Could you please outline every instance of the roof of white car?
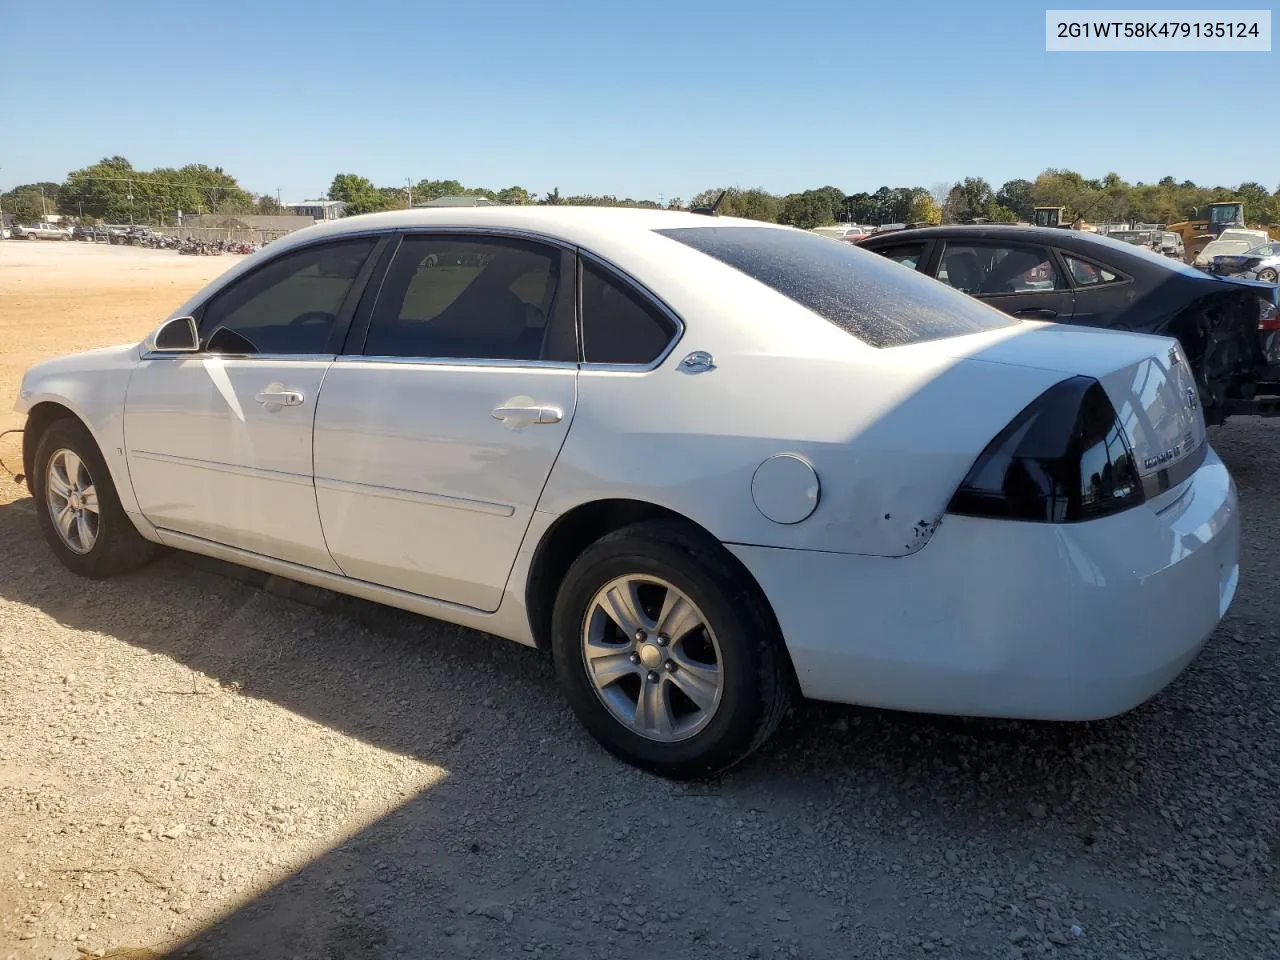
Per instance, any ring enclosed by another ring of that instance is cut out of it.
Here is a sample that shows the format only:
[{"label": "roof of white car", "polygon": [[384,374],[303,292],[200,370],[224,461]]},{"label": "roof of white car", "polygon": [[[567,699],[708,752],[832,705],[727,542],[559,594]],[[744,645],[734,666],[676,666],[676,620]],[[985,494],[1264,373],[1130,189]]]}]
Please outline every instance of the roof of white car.
[{"label": "roof of white car", "polygon": [[740,218],[714,217],[686,212],[635,208],[551,205],[546,206],[484,206],[422,208],[354,216],[319,224],[304,231],[309,238],[323,233],[334,235],[377,229],[392,229],[450,227],[484,227],[533,231],[569,240],[603,233],[646,232],[665,229],[747,225],[775,229],[793,229]]}]

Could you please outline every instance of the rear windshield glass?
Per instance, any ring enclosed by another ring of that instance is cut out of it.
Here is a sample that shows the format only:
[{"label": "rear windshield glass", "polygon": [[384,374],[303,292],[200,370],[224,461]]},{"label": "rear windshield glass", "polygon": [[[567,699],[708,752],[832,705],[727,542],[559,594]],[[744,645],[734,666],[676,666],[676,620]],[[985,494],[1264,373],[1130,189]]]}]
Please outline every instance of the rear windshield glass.
[{"label": "rear windshield glass", "polygon": [[746,226],[710,226],[658,230],[659,234],[682,243],[744,273],[807,308],[873,347],[892,347],[1006,327],[1019,322],[947,286],[874,253],[806,231]]}]

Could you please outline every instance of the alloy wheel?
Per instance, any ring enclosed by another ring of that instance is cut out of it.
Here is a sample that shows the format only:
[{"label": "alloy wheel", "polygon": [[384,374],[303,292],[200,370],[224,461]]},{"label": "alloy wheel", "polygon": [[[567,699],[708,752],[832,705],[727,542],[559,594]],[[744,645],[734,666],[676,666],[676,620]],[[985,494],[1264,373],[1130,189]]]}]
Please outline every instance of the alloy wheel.
[{"label": "alloy wheel", "polygon": [[598,697],[615,719],[636,734],[658,742],[675,742],[692,738],[710,723],[720,704],[725,684],[719,644],[702,611],[682,592],[665,580],[644,574],[618,577],[601,587],[588,606],[582,629],[582,654],[588,677]]},{"label": "alloy wheel", "polygon": [[89,553],[97,542],[100,526],[99,502],[93,480],[81,458],[72,449],[60,448],[49,458],[46,476],[46,499],[50,517],[61,540],[70,550],[81,555]]}]

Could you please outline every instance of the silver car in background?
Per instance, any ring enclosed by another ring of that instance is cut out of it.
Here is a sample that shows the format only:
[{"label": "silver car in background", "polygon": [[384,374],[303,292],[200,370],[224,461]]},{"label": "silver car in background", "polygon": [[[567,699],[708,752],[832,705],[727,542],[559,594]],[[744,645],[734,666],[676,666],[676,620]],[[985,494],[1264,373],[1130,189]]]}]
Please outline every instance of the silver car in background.
[{"label": "silver car in background", "polygon": [[15,226],[12,231],[13,238],[18,239],[36,240],[40,239],[53,240],[72,240],[72,231],[68,228],[57,224],[44,223],[24,226]]},{"label": "silver car in background", "polygon": [[1280,242],[1268,242],[1249,249],[1243,253],[1215,256],[1209,266],[1210,272],[1223,276],[1240,277],[1274,284],[1280,280]]}]

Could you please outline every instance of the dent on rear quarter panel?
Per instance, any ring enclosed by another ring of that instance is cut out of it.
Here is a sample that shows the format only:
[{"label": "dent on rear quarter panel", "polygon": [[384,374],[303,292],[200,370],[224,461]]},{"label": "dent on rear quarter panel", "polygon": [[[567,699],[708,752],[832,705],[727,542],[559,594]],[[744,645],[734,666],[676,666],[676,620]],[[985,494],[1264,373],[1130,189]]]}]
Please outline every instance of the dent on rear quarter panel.
[{"label": "dent on rear quarter panel", "polygon": [[[597,499],[624,498],[654,503],[694,520],[724,542],[885,556],[906,556],[924,547],[937,529],[950,498],[980,452],[1013,416],[1063,375],[1052,371],[948,358],[903,349],[878,351],[861,360],[731,354],[715,348],[716,370],[695,376],[678,373],[671,364],[643,376],[582,370],[574,421],[538,508],[555,515]],[[755,506],[751,493],[752,475],[764,460],[781,453],[797,454],[812,463],[822,485],[818,506],[806,520],[790,525],[768,521]]]}]

